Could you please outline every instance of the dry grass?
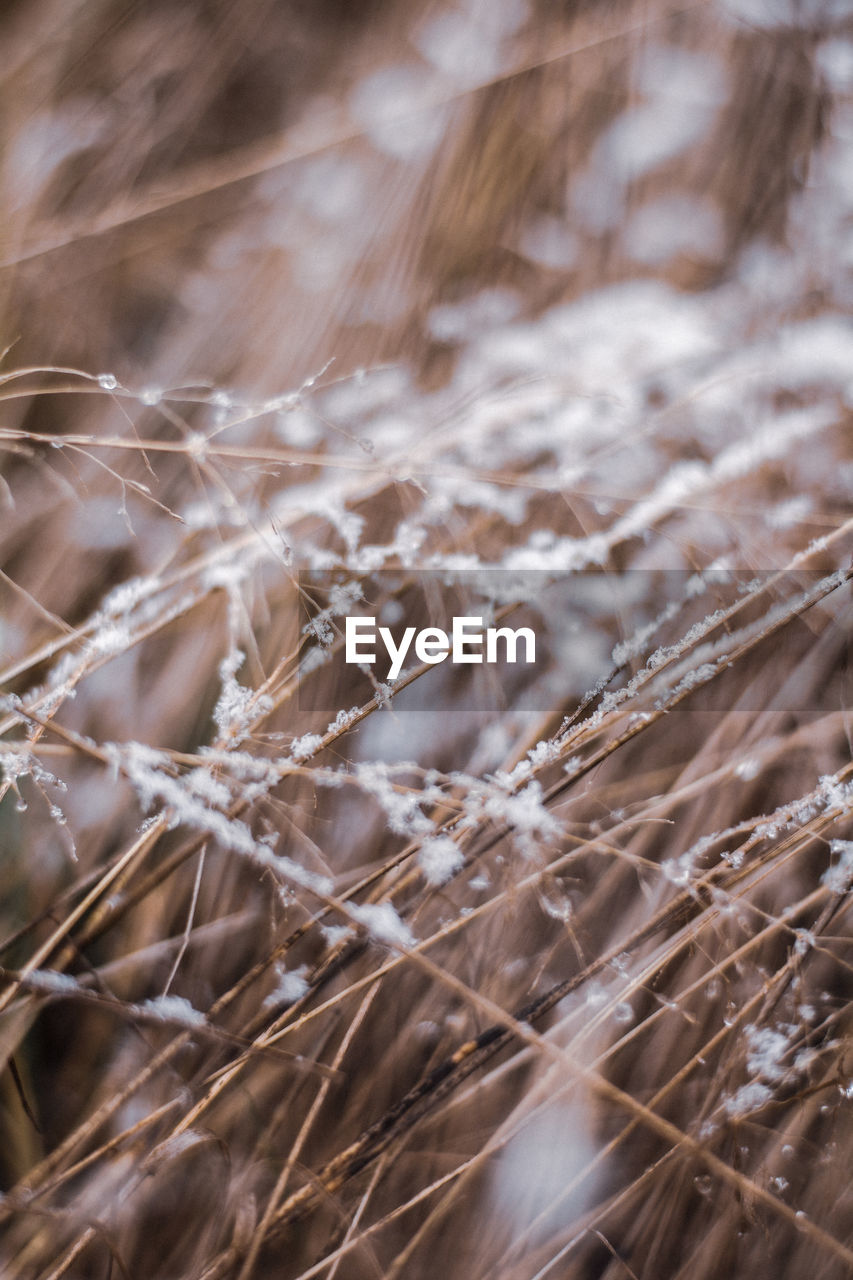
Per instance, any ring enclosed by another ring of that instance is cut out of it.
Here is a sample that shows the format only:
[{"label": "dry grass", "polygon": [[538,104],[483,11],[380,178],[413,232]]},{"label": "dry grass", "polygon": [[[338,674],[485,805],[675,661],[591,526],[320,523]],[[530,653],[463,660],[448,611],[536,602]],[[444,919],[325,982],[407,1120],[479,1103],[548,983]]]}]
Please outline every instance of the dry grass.
[{"label": "dry grass", "polygon": [[[5,11],[0,477],[0,1269],[16,1278],[555,1278],[847,1277],[853,1267],[849,923],[853,860],[849,644],[851,556],[850,150],[853,25],[831,0],[787,21],[780,5],[616,3],[470,5],[206,3],[148,6],[38,1]],[[392,688],[344,666],[341,628],[359,593],[390,625],[474,609],[538,628],[540,661],[494,679],[412,664]]]}]

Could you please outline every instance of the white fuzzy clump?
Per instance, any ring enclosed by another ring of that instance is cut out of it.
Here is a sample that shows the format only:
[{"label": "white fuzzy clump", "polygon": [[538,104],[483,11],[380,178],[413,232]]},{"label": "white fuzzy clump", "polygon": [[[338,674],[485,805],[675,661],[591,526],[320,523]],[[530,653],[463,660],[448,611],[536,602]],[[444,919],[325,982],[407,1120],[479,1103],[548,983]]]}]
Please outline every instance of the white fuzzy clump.
[{"label": "white fuzzy clump", "polygon": [[356,922],[364,926],[375,940],[386,945],[403,949],[413,947],[415,940],[413,934],[389,901],[378,904],[350,904],[348,908],[349,913]]},{"label": "white fuzzy clump", "polygon": [[143,1015],[168,1023],[176,1023],[188,1027],[195,1027],[207,1025],[205,1015],[194,1007],[188,1000],[182,997],[171,995],[163,995],[146,1001],[139,1006],[139,1012]]},{"label": "white fuzzy clump", "polygon": [[68,994],[76,992],[81,988],[76,978],[55,970],[34,970],[26,975],[27,986],[52,994]]},{"label": "white fuzzy clump", "polygon": [[837,839],[831,841],[830,847],[832,854],[838,859],[827,870],[821,878],[821,883],[835,893],[842,894],[847,892],[853,884],[853,841]]},{"label": "white fuzzy clump", "polygon": [[309,758],[319,750],[323,742],[322,736],[314,733],[307,733],[294,741],[291,747],[291,758],[296,762],[301,762]]},{"label": "white fuzzy clump", "polygon": [[266,695],[258,696],[255,691],[237,683],[236,675],[246,656],[240,649],[233,649],[220,663],[219,672],[222,688],[213,715],[221,739],[227,742],[239,743],[250,733],[254,721],[263,717],[272,707],[272,700]]},{"label": "white fuzzy clump", "polygon": [[424,797],[415,792],[395,788],[388,767],[380,762],[365,762],[356,766],[355,774],[360,786],[378,801],[385,813],[390,829],[399,834],[414,837],[432,834],[434,824],[421,810]]},{"label": "white fuzzy clump", "polygon": [[435,886],[443,885],[460,869],[464,862],[464,854],[453,839],[445,834],[424,841],[418,856],[418,862],[428,883]]},{"label": "white fuzzy clump", "polygon": [[545,806],[541,784],[536,780],[531,780],[522,790],[510,795],[499,788],[494,788],[484,798],[482,805],[483,814],[494,821],[507,824],[511,828],[518,847],[525,856],[533,856],[541,842],[547,842],[557,837],[561,829],[558,822]]},{"label": "white fuzzy clump", "polygon": [[766,1104],[772,1096],[772,1091],[768,1086],[757,1081],[753,1081],[740,1087],[735,1094],[727,1098],[724,1104],[726,1112],[730,1117],[739,1118],[758,1110]]},{"label": "white fuzzy clump", "polygon": [[306,994],[310,988],[307,978],[308,971],[307,966],[303,965],[293,970],[279,969],[279,979],[277,985],[264,1001],[264,1007],[275,1007],[292,1004]]},{"label": "white fuzzy clump", "polygon": [[745,1033],[749,1047],[747,1059],[748,1070],[754,1075],[770,1082],[775,1082],[784,1078],[785,1072],[782,1060],[789,1047],[788,1038],[783,1032],[766,1027],[748,1026]]}]

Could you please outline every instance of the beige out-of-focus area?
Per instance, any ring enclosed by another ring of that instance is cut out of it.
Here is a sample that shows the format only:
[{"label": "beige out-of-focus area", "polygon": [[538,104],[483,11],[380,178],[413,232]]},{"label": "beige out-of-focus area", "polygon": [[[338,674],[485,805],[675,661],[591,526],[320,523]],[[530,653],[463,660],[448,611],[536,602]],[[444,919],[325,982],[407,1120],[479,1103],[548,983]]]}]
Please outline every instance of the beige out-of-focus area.
[{"label": "beige out-of-focus area", "polygon": [[[853,875],[850,622],[853,365],[853,20],[847,0],[313,0],[8,0],[0,16],[0,1272],[11,1279],[548,1280],[717,1280],[719,1276],[841,1280],[853,1271],[849,906]],[[536,662],[480,668],[406,658],[401,673],[344,662],[345,618],[367,616],[396,635],[463,617],[536,632]]]},{"label": "beige out-of-focus area", "polygon": [[298,385],[334,356],[342,370],[402,354],[447,377],[441,320],[430,325],[430,309],[484,289],[508,289],[530,312],[618,280],[653,277],[690,290],[720,282],[750,243],[785,244],[791,200],[808,182],[815,151],[825,139],[831,92],[814,55],[819,25],[790,26],[778,6],[738,5],[642,3],[411,5],[382,1],[301,5],[251,2],[246,4],[9,5],[4,22],[4,291],[7,333],[19,341],[15,358],[78,365],[97,357],[122,379],[231,381],[268,394]]}]

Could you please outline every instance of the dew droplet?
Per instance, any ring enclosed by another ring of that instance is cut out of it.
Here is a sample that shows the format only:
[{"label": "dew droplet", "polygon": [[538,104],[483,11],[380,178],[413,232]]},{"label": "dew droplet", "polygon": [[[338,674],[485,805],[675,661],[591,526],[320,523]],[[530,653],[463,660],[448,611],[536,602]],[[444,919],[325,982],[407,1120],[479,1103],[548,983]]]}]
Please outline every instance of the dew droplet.
[{"label": "dew droplet", "polygon": [[99,375],[97,380],[100,387],[105,390],[115,390],[118,386],[118,381],[114,375],[110,373],[104,373]]},{"label": "dew droplet", "polygon": [[694,1184],[697,1190],[701,1195],[706,1196],[711,1193],[713,1186],[713,1179],[709,1174],[698,1175],[694,1179]]}]

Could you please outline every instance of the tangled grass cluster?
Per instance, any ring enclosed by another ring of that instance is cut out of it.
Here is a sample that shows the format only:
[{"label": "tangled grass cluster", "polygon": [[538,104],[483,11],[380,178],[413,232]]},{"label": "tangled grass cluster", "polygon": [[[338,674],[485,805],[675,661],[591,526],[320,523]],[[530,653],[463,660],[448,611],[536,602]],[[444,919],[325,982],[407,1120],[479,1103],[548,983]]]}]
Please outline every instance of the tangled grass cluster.
[{"label": "tangled grass cluster", "polygon": [[[850,629],[853,360],[853,18],[842,0],[616,0],[313,4],[27,0],[4,9],[0,488],[0,1271],[11,1280],[110,1277],[287,1280],[787,1277],[840,1280],[853,1270],[850,891],[853,886]],[[344,617],[367,612],[391,625],[455,609],[537,628],[538,662],[492,674],[410,662],[395,681],[342,663]]]}]

